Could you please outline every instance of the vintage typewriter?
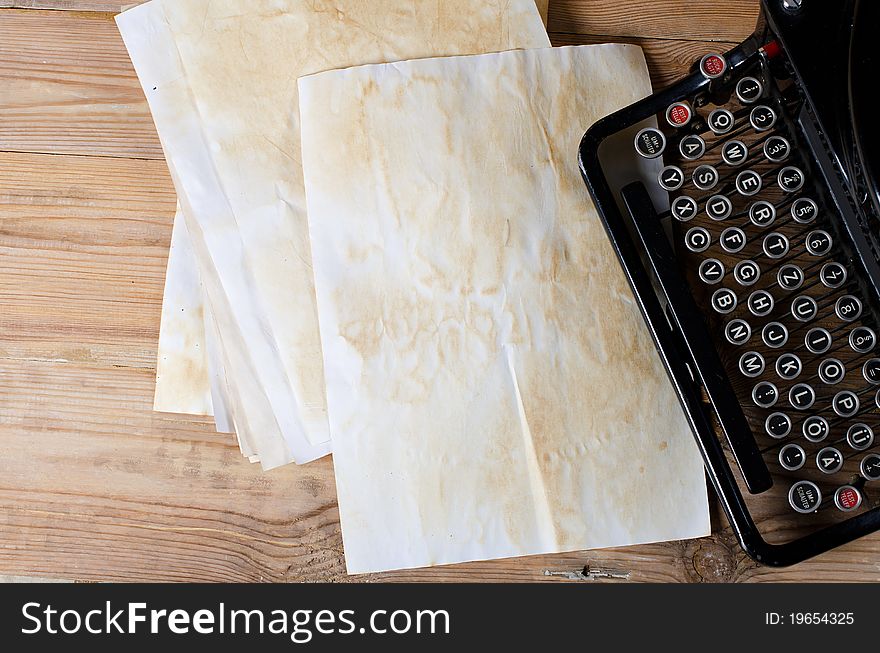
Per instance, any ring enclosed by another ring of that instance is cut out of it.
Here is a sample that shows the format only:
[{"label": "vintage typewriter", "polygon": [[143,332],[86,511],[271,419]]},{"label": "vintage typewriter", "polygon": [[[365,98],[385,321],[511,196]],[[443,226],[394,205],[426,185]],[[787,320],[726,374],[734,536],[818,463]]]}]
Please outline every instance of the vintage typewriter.
[{"label": "vintage typewriter", "polygon": [[703,453],[709,475],[738,540],[753,559],[768,565],[792,564],[880,529],[880,197],[876,176],[880,167],[880,126],[874,122],[873,77],[880,62],[872,28],[880,24],[880,3],[875,0],[763,0],[761,18],[753,36],[726,54],[706,54],[684,80],[600,121],[586,133],[579,152],[582,172]]}]

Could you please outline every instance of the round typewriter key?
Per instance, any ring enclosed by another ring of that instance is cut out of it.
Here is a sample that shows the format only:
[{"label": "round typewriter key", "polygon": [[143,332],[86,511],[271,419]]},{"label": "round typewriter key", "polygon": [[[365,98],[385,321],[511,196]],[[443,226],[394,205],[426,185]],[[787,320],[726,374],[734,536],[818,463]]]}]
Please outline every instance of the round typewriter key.
[{"label": "round typewriter key", "polygon": [[810,481],[802,480],[793,484],[789,491],[788,498],[791,506],[797,513],[806,514],[814,512],[819,507],[822,497],[821,492],[817,485]]},{"label": "round typewriter key", "polygon": [[658,180],[661,187],[665,190],[670,192],[675,191],[682,187],[685,180],[685,176],[683,172],[679,167],[672,165],[664,167],[658,176]]},{"label": "round typewriter key", "polygon": [[671,211],[673,216],[681,222],[686,222],[694,218],[698,211],[698,206],[696,200],[686,195],[681,195],[673,200],[671,204]]},{"label": "round typewriter key", "polygon": [[850,512],[859,508],[862,502],[862,495],[854,486],[847,485],[839,488],[835,491],[834,498],[834,502],[837,508],[844,512]]},{"label": "round typewriter key", "polygon": [[708,117],[707,122],[712,132],[718,135],[724,134],[731,130],[735,122],[733,114],[727,109],[720,108],[712,111]]},{"label": "round typewriter key", "polygon": [[735,183],[738,192],[744,196],[752,196],[758,193],[762,187],[762,178],[758,173],[752,170],[746,170],[739,173],[736,178]]},{"label": "round typewriter key", "polygon": [[709,190],[717,185],[719,179],[719,175],[716,169],[710,165],[704,164],[699,166],[694,170],[692,179],[695,186],[701,190]]},{"label": "round typewriter key", "polygon": [[831,236],[826,232],[822,230],[817,230],[809,233],[806,238],[805,243],[806,248],[809,253],[815,256],[823,256],[829,253],[832,247],[833,242]]},{"label": "round typewriter key", "polygon": [[751,222],[757,226],[762,227],[770,226],[774,221],[776,217],[776,211],[775,207],[772,203],[762,200],[760,200],[753,203],[749,209],[749,217]]},{"label": "round typewriter key", "polygon": [[709,79],[715,79],[723,75],[727,69],[727,63],[723,56],[714,53],[706,55],[702,58],[699,66],[703,75]]},{"label": "round typewriter key", "polygon": [[849,427],[846,436],[847,442],[851,448],[857,451],[863,451],[870,448],[874,441],[874,432],[867,424],[861,423],[856,423]]},{"label": "round typewriter key", "polygon": [[806,461],[806,454],[803,448],[796,444],[791,443],[786,445],[780,450],[778,458],[781,466],[788,471],[795,471],[803,467]]},{"label": "round typewriter key", "polygon": [[753,77],[744,77],[736,84],[736,94],[739,100],[744,104],[751,104],[757,101],[763,95],[763,87],[760,81]]},{"label": "round typewriter key", "polygon": [[721,150],[722,159],[727,165],[735,167],[740,165],[748,159],[748,148],[741,140],[731,140],[724,143]]},{"label": "round typewriter key", "polygon": [[690,123],[693,116],[693,113],[689,105],[685,102],[676,102],[669,106],[666,111],[666,119],[669,124],[674,127],[683,127]]},{"label": "round typewriter key", "polygon": [[824,473],[829,474],[835,473],[841,469],[844,461],[843,456],[840,451],[832,447],[826,447],[819,451],[816,457],[816,462],[818,469]]},{"label": "round typewriter key", "polygon": [[816,414],[805,419],[802,425],[802,431],[805,438],[814,443],[824,440],[830,432],[830,427],[826,419]]},{"label": "round typewriter key", "polygon": [[733,319],[725,326],[725,336],[729,343],[735,346],[739,346],[745,344],[750,338],[752,333],[750,325],[744,320],[740,319]]},{"label": "round typewriter key", "polygon": [[789,241],[785,236],[777,232],[773,232],[764,238],[762,247],[765,254],[772,259],[778,259],[783,257],[789,252]]},{"label": "round typewriter key", "polygon": [[775,385],[769,382],[760,382],[752,389],[752,397],[753,401],[758,407],[765,408],[770,408],[776,403],[779,397],[779,392]]},{"label": "round typewriter key", "polygon": [[[703,282],[711,285],[720,282],[724,276],[725,272],[724,265],[717,259],[711,258],[703,261],[700,265],[698,271],[699,277]],[[734,306],[729,309],[735,308],[736,300],[736,296],[733,295]],[[715,300],[713,296],[713,306],[715,306]],[[716,307],[719,312],[725,312],[720,310]]]},{"label": "round typewriter key", "polygon": [[834,289],[840,288],[847,281],[847,272],[844,266],[836,262],[832,262],[824,265],[821,269],[820,274],[820,278],[823,285],[829,288]]},{"label": "round typewriter key", "polygon": [[812,407],[815,402],[816,397],[815,390],[809,385],[805,383],[800,383],[793,386],[789,392],[789,402],[795,410],[805,411]]},{"label": "round typewriter key", "polygon": [[754,378],[762,374],[765,368],[765,362],[763,357],[757,352],[752,351],[742,355],[739,360],[739,368],[741,373],[745,376],[750,378]]},{"label": "round typewriter key", "polygon": [[750,123],[755,130],[760,132],[771,129],[775,124],[777,120],[777,115],[773,109],[765,105],[755,106],[750,113]]},{"label": "round typewriter key", "polygon": [[825,383],[830,385],[834,385],[842,381],[845,375],[845,367],[841,361],[832,357],[821,362],[818,367],[818,373],[821,380]]},{"label": "round typewriter key", "polygon": [[666,144],[666,139],[663,133],[659,130],[655,128],[646,128],[639,131],[635,138],[635,148],[639,155],[645,158],[651,159],[659,157],[664,151]]},{"label": "round typewriter key", "polygon": [[863,458],[860,464],[860,471],[862,476],[869,481],[875,481],[880,480],[880,455],[871,453]]},{"label": "round typewriter key", "polygon": [[787,343],[789,335],[787,328],[782,324],[778,322],[770,322],[762,328],[762,340],[768,347],[776,349],[782,347]]},{"label": "round typewriter key", "polygon": [[736,308],[737,302],[737,298],[734,292],[726,288],[723,288],[716,291],[713,295],[711,301],[713,307],[718,313],[725,314],[732,312]]},{"label": "round typewriter key", "polygon": [[[785,380],[792,380],[799,376],[803,369],[801,360],[798,356],[792,353],[785,353],[778,357],[775,367],[778,376]],[[812,405],[804,407],[794,404],[794,400],[791,400],[793,406],[801,410],[805,410]],[[793,396],[790,391],[790,398]]]},{"label": "round typewriter key", "polygon": [[835,305],[835,312],[840,319],[846,322],[852,322],[860,317],[862,310],[862,305],[859,299],[851,295],[847,295],[838,299]]},{"label": "round typewriter key", "polygon": [[880,358],[871,358],[863,364],[862,370],[863,376],[868,383],[875,385],[880,384]]},{"label": "round typewriter key", "polygon": [[741,286],[751,286],[759,279],[761,272],[759,266],[751,260],[745,260],[737,263],[734,269],[734,278]]},{"label": "round typewriter key", "polygon": [[727,197],[723,195],[714,195],[706,202],[706,212],[711,219],[718,221],[724,220],[731,215],[733,208],[731,200]]},{"label": "round typewriter key", "polygon": [[683,157],[689,160],[695,160],[700,158],[705,152],[706,145],[703,139],[696,135],[691,134],[682,138],[679,144],[679,150]]},{"label": "round typewriter key", "polygon": [[803,270],[796,265],[791,264],[782,265],[777,274],[777,279],[779,286],[786,290],[795,290],[801,287],[804,281],[805,277]]},{"label": "round typewriter key", "polygon": [[790,212],[793,219],[797,222],[803,224],[808,224],[814,221],[818,214],[818,207],[815,201],[809,198],[802,197],[795,200],[792,204]]},{"label": "round typewriter key", "polygon": [[763,317],[769,314],[773,309],[775,303],[771,294],[765,290],[759,290],[752,293],[749,297],[747,302],[749,310],[752,314],[758,317]]},{"label": "round typewriter key", "polygon": [[837,393],[832,400],[832,407],[835,413],[840,416],[846,418],[851,417],[859,412],[859,400],[857,395],[851,391],[845,390]]},{"label": "round typewriter key", "polygon": [[849,343],[851,348],[858,353],[866,353],[870,351],[875,347],[876,341],[876,335],[874,331],[868,327],[860,326],[852,330],[849,335]]},{"label": "round typewriter key", "polygon": [[689,229],[685,236],[685,243],[688,249],[695,253],[700,253],[706,250],[711,243],[711,237],[708,231],[702,227],[696,227]]},{"label": "round typewriter key", "polygon": [[719,242],[725,251],[732,254],[740,252],[746,246],[746,237],[744,231],[737,227],[729,227],[722,232]]},{"label": "round typewriter key", "polygon": [[879,409],[880,407],[880,391],[879,389],[875,395],[875,404]]},{"label": "round typewriter key", "polygon": [[791,313],[794,318],[801,322],[807,322],[815,318],[818,312],[818,307],[816,301],[812,298],[806,295],[800,295],[793,300],[791,306]]},{"label": "round typewriter key", "polygon": [[830,334],[826,329],[817,327],[809,330],[805,337],[805,345],[811,353],[819,355],[826,353],[831,348],[832,342],[832,338]]},{"label": "round typewriter key", "polygon": [[780,412],[776,412],[769,415],[765,421],[765,430],[770,436],[776,439],[781,439],[785,437],[790,433],[792,425],[791,419],[785,414]]},{"label": "round typewriter key", "polygon": [[773,163],[778,163],[787,159],[790,153],[790,145],[787,139],[783,137],[774,135],[766,140],[763,147],[763,151],[766,158]]},{"label": "round typewriter key", "polygon": [[792,193],[796,192],[802,188],[805,182],[805,178],[804,174],[800,169],[793,166],[786,166],[778,174],[777,179],[779,187],[784,191],[788,193]]}]

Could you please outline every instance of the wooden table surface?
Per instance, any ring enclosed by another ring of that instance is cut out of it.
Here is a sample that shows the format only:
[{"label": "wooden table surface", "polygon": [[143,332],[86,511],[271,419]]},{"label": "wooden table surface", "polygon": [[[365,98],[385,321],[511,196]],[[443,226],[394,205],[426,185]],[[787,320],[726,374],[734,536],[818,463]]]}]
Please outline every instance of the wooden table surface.
[{"label": "wooden table surface", "polygon": [[[758,567],[738,549],[722,516],[715,519],[714,537],[696,541],[490,562],[349,578],[345,573],[331,459],[266,473],[243,460],[232,437],[216,434],[208,421],[151,412],[160,311],[175,196],[147,105],[112,18],[129,0],[0,0],[0,576],[99,581],[562,581],[588,566],[627,570],[634,581],[880,580],[880,535],[872,536],[794,568],[775,570]],[[722,51],[751,33],[757,16],[757,0],[740,0],[698,5],[688,0],[550,0],[549,28],[555,45],[617,41],[635,42],[645,47],[656,85],[664,86],[706,51]]]}]

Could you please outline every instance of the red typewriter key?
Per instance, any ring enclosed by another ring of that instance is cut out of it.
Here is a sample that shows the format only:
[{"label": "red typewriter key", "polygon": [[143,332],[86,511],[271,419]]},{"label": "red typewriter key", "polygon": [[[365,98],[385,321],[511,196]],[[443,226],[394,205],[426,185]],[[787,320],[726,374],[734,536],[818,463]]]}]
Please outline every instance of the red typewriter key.
[{"label": "red typewriter key", "polygon": [[683,127],[690,123],[693,116],[692,110],[688,104],[684,102],[677,102],[669,106],[666,112],[666,118],[669,124],[674,127]]},{"label": "red typewriter key", "polygon": [[700,65],[700,69],[703,75],[709,79],[715,79],[723,75],[727,69],[727,62],[720,54],[708,54],[702,58]]},{"label": "red typewriter key", "polygon": [[854,486],[842,486],[835,491],[834,498],[834,502],[837,508],[845,512],[856,510],[862,504],[862,495]]}]

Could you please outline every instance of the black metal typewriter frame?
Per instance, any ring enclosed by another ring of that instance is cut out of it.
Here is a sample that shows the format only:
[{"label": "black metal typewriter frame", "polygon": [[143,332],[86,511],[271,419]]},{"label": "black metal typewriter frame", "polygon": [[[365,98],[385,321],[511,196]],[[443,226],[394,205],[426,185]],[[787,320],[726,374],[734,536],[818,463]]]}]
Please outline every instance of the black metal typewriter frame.
[{"label": "black metal typewriter frame", "polygon": [[[701,315],[676,265],[671,246],[667,252],[662,247],[645,250],[656,241],[657,233],[648,233],[660,227],[656,220],[644,220],[642,225],[628,216],[640,208],[629,205],[629,211],[623,211],[600,162],[600,146],[608,139],[658,114],[674,102],[707,90],[713,82],[695,70],[687,78],[596,123],[584,136],[579,151],[581,172],[674,387],[702,454],[708,475],[736,536],[746,553],[759,563],[771,566],[785,566],[797,563],[880,529],[880,507],[782,544],[769,543],[764,539],[752,517],[713,424],[713,408],[703,400],[702,390],[705,384],[696,379],[720,379],[727,376],[722,367],[709,364],[693,355],[693,343],[683,336],[681,324],[687,325],[689,332],[704,326]],[[759,54],[760,46],[774,39],[787,51],[787,34],[792,28],[779,3],[762,0],[762,14],[754,35],[724,55],[731,72]],[[716,400],[737,403],[733,395],[712,398]],[[824,143],[811,143],[815,150],[827,149]],[[669,315],[659,300],[661,295],[667,304]],[[876,285],[875,269],[868,274]],[[846,225],[853,237],[853,225]],[[873,267],[877,261],[864,262]]]}]

